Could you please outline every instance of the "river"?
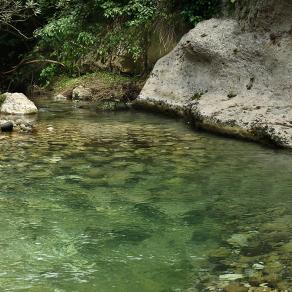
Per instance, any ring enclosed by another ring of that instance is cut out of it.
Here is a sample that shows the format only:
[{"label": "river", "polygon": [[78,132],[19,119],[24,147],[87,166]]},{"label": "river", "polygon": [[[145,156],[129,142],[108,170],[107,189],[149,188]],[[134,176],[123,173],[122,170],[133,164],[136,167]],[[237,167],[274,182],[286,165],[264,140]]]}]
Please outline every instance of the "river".
[{"label": "river", "polygon": [[[220,275],[234,273],[242,275],[241,281],[254,285],[266,283],[275,287],[291,287],[292,218],[292,152],[268,148],[257,144],[219,137],[195,131],[181,121],[148,113],[130,111],[111,113],[100,112],[68,102],[58,103],[41,100],[37,102],[40,109],[36,134],[8,135],[1,139],[0,168],[0,291],[97,291],[102,292],[202,291],[209,285],[220,285]],[[257,284],[251,283],[251,277],[259,279]],[[267,279],[275,274],[277,278],[272,280]]]}]

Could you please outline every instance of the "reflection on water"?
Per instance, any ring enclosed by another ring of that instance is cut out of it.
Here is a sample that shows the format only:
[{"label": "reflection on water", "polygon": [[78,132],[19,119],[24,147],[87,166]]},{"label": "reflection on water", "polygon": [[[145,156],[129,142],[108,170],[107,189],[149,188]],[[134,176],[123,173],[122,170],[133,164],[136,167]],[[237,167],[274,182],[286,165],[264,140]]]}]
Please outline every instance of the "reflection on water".
[{"label": "reflection on water", "polygon": [[[269,284],[288,288],[291,282],[292,226],[292,153],[267,149],[257,145],[225,139],[194,132],[178,121],[149,114],[129,112],[113,113],[99,113],[86,109],[78,109],[72,103],[52,104],[42,101],[36,135],[5,136],[1,141],[0,166],[0,286],[1,291],[128,291],[183,291],[193,287],[201,291],[209,286],[216,287],[220,275],[234,273],[243,275],[245,282],[251,285]],[[263,266],[261,270],[252,267],[260,262]]]}]

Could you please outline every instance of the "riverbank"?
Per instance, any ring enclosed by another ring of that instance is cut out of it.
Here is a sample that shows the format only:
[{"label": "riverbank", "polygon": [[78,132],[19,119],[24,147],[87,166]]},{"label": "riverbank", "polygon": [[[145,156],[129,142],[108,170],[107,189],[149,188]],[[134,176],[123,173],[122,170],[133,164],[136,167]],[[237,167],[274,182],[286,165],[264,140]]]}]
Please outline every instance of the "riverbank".
[{"label": "riverbank", "polygon": [[[205,100],[203,98],[207,93],[198,94],[191,99],[181,100],[174,98],[170,95],[156,98],[149,94],[149,86],[155,77],[152,74],[145,85],[145,77],[131,77],[118,74],[101,71],[74,78],[66,76],[61,76],[55,79],[45,90],[45,94],[53,97],[58,99],[60,96],[66,99],[72,99],[73,89],[81,87],[87,89],[91,95],[90,99],[96,107],[97,102],[113,102],[114,104],[126,104],[137,109],[183,118],[187,123],[198,129],[213,133],[238,139],[244,139],[268,145],[288,148],[284,144],[282,140],[278,139],[274,131],[269,132],[262,123],[254,124],[252,128],[247,129],[245,124],[238,124],[234,118],[230,118],[225,115],[225,121],[204,114],[204,112],[209,106],[217,107],[226,103],[234,103],[237,97],[229,98],[227,97],[225,103],[219,100],[217,104],[209,100],[207,105],[203,108],[199,103]],[[106,104],[106,106],[99,106],[99,109],[106,110],[124,109],[124,106],[114,106]],[[39,95],[45,95],[42,91],[35,90],[31,93],[32,97]],[[261,106],[251,106],[251,108],[255,108],[257,111],[261,110]],[[243,111],[243,116],[250,109],[246,107]],[[237,108],[230,105],[229,108]],[[156,89],[157,93],[160,90]]]},{"label": "riverbank", "polygon": [[72,99],[73,90],[78,87],[82,87],[88,89],[90,92],[89,100],[93,101],[104,100],[102,99],[121,100],[129,99],[131,100],[136,99],[142,88],[145,82],[145,78],[128,76],[124,76],[120,74],[112,73],[104,71],[96,71],[98,72],[91,73],[78,77],[60,76],[51,82],[44,90],[37,88],[33,88],[31,94],[32,96],[36,96],[45,94],[54,97],[61,95],[68,99]]}]

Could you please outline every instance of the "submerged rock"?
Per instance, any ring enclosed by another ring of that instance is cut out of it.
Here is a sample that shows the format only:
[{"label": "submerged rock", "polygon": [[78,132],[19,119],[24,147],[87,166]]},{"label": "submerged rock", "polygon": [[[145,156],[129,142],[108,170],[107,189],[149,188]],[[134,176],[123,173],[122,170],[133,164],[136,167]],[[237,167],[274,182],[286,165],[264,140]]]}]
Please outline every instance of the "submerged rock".
[{"label": "submerged rock", "polygon": [[240,234],[235,234],[230,237],[227,241],[229,244],[235,247],[244,247],[248,246],[248,241],[252,236],[252,234],[244,233]]},{"label": "submerged rock", "polygon": [[5,99],[0,108],[0,112],[4,114],[24,115],[29,114],[34,114],[38,112],[38,110],[34,103],[25,96],[24,94],[20,93],[4,93]]},{"label": "submerged rock", "polygon": [[233,281],[237,280],[242,279],[245,277],[241,274],[223,274],[225,275],[220,275],[219,278],[220,280],[229,281]]},{"label": "submerged rock", "polygon": [[97,110],[104,111],[121,111],[126,110],[130,108],[130,105],[122,101],[116,100],[103,100],[99,102],[97,106]]},{"label": "submerged rock", "polygon": [[[284,13],[284,8],[291,13],[292,7],[288,0],[277,1],[262,1],[255,15],[259,16],[253,29],[260,29],[252,32],[243,28],[240,21],[233,19],[213,19],[201,22],[183,38],[172,52],[158,61],[136,102],[139,106],[174,112],[183,115],[187,115],[193,119],[196,126],[212,131],[224,134],[266,141],[281,146],[292,148],[292,121],[291,90],[292,82],[290,70],[292,63],[291,55],[292,47],[292,36],[288,33],[290,25],[290,18],[289,13]],[[280,26],[273,25],[272,29],[278,36],[275,41],[271,36],[270,30],[260,30],[262,24],[269,22],[270,14],[267,15],[265,5],[273,6],[278,23],[287,24]]]},{"label": "submerged rock", "polygon": [[34,125],[30,123],[21,123],[17,126],[19,126],[19,130],[22,132],[24,132],[28,133],[33,132],[34,128]]},{"label": "submerged rock", "polygon": [[3,120],[0,120],[0,131],[3,132],[11,132],[15,130],[17,132],[32,133],[35,129],[35,121],[34,116],[29,116],[9,115],[4,115]]},{"label": "submerged rock", "polygon": [[251,267],[255,270],[263,270],[265,267],[263,264],[259,263],[256,263]]},{"label": "submerged rock", "polygon": [[52,98],[56,101],[60,101],[67,100],[67,97],[62,94],[59,94],[55,96]]},{"label": "submerged rock", "polygon": [[233,284],[229,284],[231,285],[226,286],[224,289],[225,292],[248,292],[249,290],[248,288],[241,285]]}]

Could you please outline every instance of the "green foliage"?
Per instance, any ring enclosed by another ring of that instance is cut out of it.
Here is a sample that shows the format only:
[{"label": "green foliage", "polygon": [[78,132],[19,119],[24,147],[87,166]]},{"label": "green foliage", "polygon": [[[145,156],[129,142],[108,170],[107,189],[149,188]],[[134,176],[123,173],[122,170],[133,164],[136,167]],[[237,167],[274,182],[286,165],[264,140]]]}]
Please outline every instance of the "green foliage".
[{"label": "green foliage", "polygon": [[[135,62],[139,62],[144,64],[144,70],[147,70],[147,52],[150,45],[151,33],[163,22],[167,23],[172,18],[182,16],[189,25],[194,25],[201,20],[212,16],[219,4],[220,0],[199,0],[195,1],[187,0],[118,0],[114,1],[108,0],[89,0],[85,2],[77,0],[49,0],[50,7],[54,7],[55,11],[54,15],[45,26],[37,31],[35,35],[39,38],[38,50],[41,54],[63,63],[66,67],[69,74],[81,74],[87,71],[87,64],[93,60],[97,60],[106,67],[111,67],[114,60],[122,56],[128,56]],[[41,72],[41,81],[49,80],[53,75],[54,70],[51,65]],[[42,0],[39,5],[43,10],[49,7],[48,3],[44,0]]]},{"label": "green foliage", "polygon": [[191,98],[194,102],[194,100],[199,100],[204,94],[205,93],[207,92],[205,91],[200,91],[196,92]]},{"label": "green foliage", "polygon": [[57,94],[68,89],[75,87],[81,84],[88,86],[92,86],[96,81],[97,79],[100,84],[100,85],[105,84],[110,87],[119,84],[124,84],[126,83],[138,81],[136,78],[123,76],[122,75],[109,72],[105,71],[98,71],[98,72],[86,74],[82,76],[78,77],[69,77],[66,75],[61,75],[55,78],[54,79],[54,86],[53,86],[56,94]]},{"label": "green foliage", "polygon": [[[21,31],[26,31],[30,34],[34,31],[34,40],[29,42],[29,46],[22,45],[17,47],[27,48],[31,58],[38,59],[50,59],[60,62],[65,65],[65,71],[60,71],[60,67],[52,64],[44,65],[35,65],[31,67],[34,79],[39,76],[38,80],[43,84],[48,84],[56,75],[65,73],[71,76],[78,76],[90,71],[90,67],[98,66],[111,69],[115,64],[115,60],[125,56],[135,63],[141,64],[145,72],[148,68],[147,56],[153,32],[157,31],[162,24],[171,30],[175,30],[175,19],[183,18],[188,26],[194,26],[201,20],[211,17],[217,10],[221,0],[89,0],[33,0],[33,10],[37,16],[19,24],[23,27],[16,27]],[[5,66],[9,64],[14,65],[22,59],[23,51],[19,54],[16,47],[12,44],[6,46],[7,37],[0,34],[0,43],[5,44],[8,53],[12,46],[14,52],[8,62],[2,62]],[[38,23],[38,27],[35,31],[35,23]],[[30,49],[33,44],[35,45],[33,50]],[[16,39],[15,44],[20,44]]]},{"label": "green foliage", "polygon": [[43,84],[48,85],[50,80],[52,80],[54,76],[56,76],[58,69],[56,65],[52,64],[50,64],[41,70],[40,74],[39,79]]},{"label": "green foliage", "polygon": [[49,22],[45,27],[37,31],[36,34],[39,38],[39,50],[48,54],[50,58],[57,58],[59,62],[63,62],[71,73],[78,73],[82,70],[82,66],[84,59],[89,53],[93,53],[95,58],[102,60],[105,64],[114,55],[116,56],[130,54],[134,60],[138,60],[144,52],[145,48],[145,34],[147,38],[147,31],[152,23],[156,12],[154,0],[129,0],[125,5],[124,1],[89,1],[85,4],[78,1],[56,1],[55,6],[62,8]]},{"label": "green foliage", "polygon": [[199,22],[205,19],[209,19],[213,15],[218,12],[218,8],[220,7],[221,0],[215,0],[211,1],[201,0],[194,1],[182,0],[183,1],[179,1],[181,6],[181,13],[187,22],[194,26]]}]

